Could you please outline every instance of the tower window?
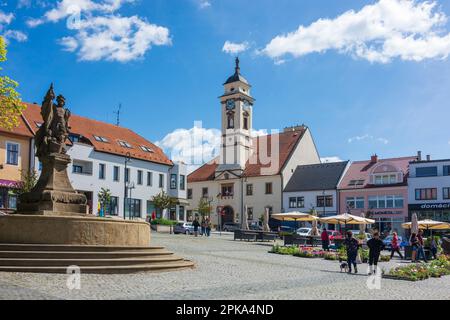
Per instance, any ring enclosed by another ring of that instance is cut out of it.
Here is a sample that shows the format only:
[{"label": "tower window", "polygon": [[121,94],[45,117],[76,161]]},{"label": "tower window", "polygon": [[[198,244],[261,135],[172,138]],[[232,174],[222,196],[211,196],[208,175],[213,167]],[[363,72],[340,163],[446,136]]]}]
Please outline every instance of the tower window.
[{"label": "tower window", "polygon": [[227,128],[230,129],[234,129],[234,113],[228,113],[227,116]]},{"label": "tower window", "polygon": [[249,130],[248,120],[249,120],[247,116],[244,116],[243,121],[243,129],[245,130]]}]

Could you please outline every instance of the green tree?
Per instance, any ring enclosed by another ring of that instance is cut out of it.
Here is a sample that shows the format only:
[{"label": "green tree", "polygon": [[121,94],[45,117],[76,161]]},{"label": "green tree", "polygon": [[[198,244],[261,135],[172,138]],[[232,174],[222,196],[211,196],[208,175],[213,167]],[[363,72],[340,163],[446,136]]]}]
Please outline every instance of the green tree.
[{"label": "green tree", "polygon": [[15,194],[19,195],[30,192],[35,186],[38,180],[38,175],[36,171],[34,170],[26,170],[28,171],[21,170],[21,180],[18,185],[18,189],[15,192]]},{"label": "green tree", "polygon": [[[0,127],[3,127],[4,129],[11,130],[18,125],[21,114],[25,108],[25,105],[21,102],[20,95],[16,90],[19,84],[17,82],[2,73],[3,68],[0,65]],[[6,44],[4,38],[0,35],[0,63],[5,62],[7,53]]]},{"label": "green tree", "polygon": [[203,198],[201,198],[199,202],[197,210],[198,212],[202,217],[202,218],[209,217],[210,217],[211,213],[211,207],[210,203],[207,199]]},{"label": "green tree", "polygon": [[166,192],[162,191],[157,195],[153,196],[151,200],[156,209],[158,209],[162,212],[163,210],[172,208],[176,203],[176,200],[168,195]]},{"label": "green tree", "polygon": [[111,193],[109,189],[101,188],[101,189],[98,194],[98,199],[103,213],[105,213],[106,206],[109,205],[109,204],[111,200]]}]

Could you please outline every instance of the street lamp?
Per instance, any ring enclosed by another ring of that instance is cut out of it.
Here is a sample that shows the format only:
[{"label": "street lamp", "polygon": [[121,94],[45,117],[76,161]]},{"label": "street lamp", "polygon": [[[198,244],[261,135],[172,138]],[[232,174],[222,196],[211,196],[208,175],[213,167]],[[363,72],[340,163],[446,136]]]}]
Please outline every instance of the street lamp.
[{"label": "street lamp", "polygon": [[128,189],[127,184],[127,180],[129,180],[129,174],[127,178],[127,166],[130,161],[131,163],[131,156],[130,152],[127,152],[125,158],[125,162],[124,181],[124,196],[123,211],[124,221],[126,218],[126,204]]},{"label": "street lamp", "polygon": [[135,185],[134,182],[129,182],[127,188],[129,189],[130,193],[129,200],[130,200],[129,203],[129,211],[130,217],[129,217],[131,221],[132,215],[131,217],[132,202],[131,204],[132,194],[132,190],[135,189]]}]

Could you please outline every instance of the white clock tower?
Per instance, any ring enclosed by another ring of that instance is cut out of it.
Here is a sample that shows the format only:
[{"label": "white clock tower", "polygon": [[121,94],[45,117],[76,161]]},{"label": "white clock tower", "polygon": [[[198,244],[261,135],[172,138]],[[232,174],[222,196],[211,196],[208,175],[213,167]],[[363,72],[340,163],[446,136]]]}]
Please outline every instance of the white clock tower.
[{"label": "white clock tower", "polygon": [[251,136],[252,126],[252,113],[254,100],[250,92],[251,86],[245,78],[240,74],[239,58],[236,58],[236,63],[235,72],[224,84],[224,93],[220,98],[222,114],[222,139],[220,163],[217,169],[216,176],[225,171],[229,171],[236,175],[241,175],[251,154],[252,140]]}]

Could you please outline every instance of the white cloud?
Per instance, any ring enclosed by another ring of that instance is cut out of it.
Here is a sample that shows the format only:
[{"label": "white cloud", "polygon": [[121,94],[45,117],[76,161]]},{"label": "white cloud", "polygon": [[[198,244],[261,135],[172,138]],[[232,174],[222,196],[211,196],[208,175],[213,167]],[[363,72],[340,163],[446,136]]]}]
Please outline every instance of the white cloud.
[{"label": "white cloud", "polygon": [[288,55],[299,57],[313,53],[321,53],[331,50],[335,50],[343,54],[349,54],[354,57],[365,59],[371,62],[387,63],[396,58],[409,61],[419,61],[432,58],[447,58],[450,52],[450,34],[443,29],[448,17],[439,9],[435,1],[391,0],[381,0],[374,4],[365,6],[359,11],[350,10],[333,19],[320,19],[307,26],[300,25],[296,31],[275,37],[261,52],[277,61]]},{"label": "white cloud", "polygon": [[28,40],[28,36],[24,33],[20,31],[16,30],[7,30],[3,35],[5,39],[9,40],[8,41],[12,39],[17,41],[20,42],[24,42]]},{"label": "white cloud", "polygon": [[28,20],[27,23],[31,28],[47,22],[57,22],[61,20],[75,15],[84,14],[89,15],[93,13],[103,13],[110,14],[121,8],[123,4],[133,2],[136,0],[102,0],[98,1],[86,0],[62,0],[57,3],[56,7],[46,12],[42,18],[33,18]]},{"label": "white cloud", "polygon": [[389,140],[385,138],[381,137],[374,137],[373,135],[365,134],[360,136],[355,136],[348,139],[348,143],[358,142],[368,140],[375,141],[379,142],[383,144],[389,144]]},{"label": "white cloud", "polygon": [[229,54],[235,55],[245,51],[249,49],[249,45],[248,42],[239,43],[235,43],[228,41],[226,41],[223,46],[222,51]]},{"label": "white cloud", "polygon": [[322,163],[328,163],[341,162],[343,161],[340,157],[336,156],[331,156],[329,157],[322,157],[321,160]]},{"label": "white cloud", "polygon": [[0,31],[5,40],[8,42],[11,40],[15,40],[19,42],[23,42],[27,40],[28,38],[26,34],[21,31],[10,29],[5,29],[15,18],[14,14],[10,13],[6,13],[0,10]]},{"label": "white cloud", "polygon": [[170,45],[171,41],[168,29],[147,22],[136,16],[129,17],[113,16],[107,16],[103,17],[93,17],[87,20],[80,20],[79,27],[75,36],[62,38],[60,41],[66,51],[76,51],[78,48],[78,56],[80,60],[93,61],[104,60],[126,62],[140,58],[154,45]]},{"label": "white cloud", "polygon": [[211,7],[211,2],[208,0],[199,0],[199,5],[200,9],[204,9],[210,7]]},{"label": "white cloud", "polygon": [[181,161],[188,165],[189,172],[193,171],[205,163],[211,160],[219,155],[220,151],[221,135],[221,131],[217,129],[206,129],[197,124],[192,129],[177,129],[165,136],[162,140],[157,142],[156,144],[165,150],[166,154],[174,161]]},{"label": "white cloud", "polygon": [[0,10],[0,25],[3,24],[7,25],[11,23],[14,18],[14,14],[10,13],[4,13],[4,12]]},{"label": "white cloud", "polygon": [[57,22],[63,19],[67,19],[67,28],[75,33],[57,40],[66,52],[76,52],[80,61],[97,61],[101,60],[125,62],[141,58],[154,46],[170,45],[171,41],[169,29],[149,23],[143,18],[136,16],[125,17],[115,13],[126,3],[131,3],[137,0],[104,0],[100,1],[84,0],[62,0],[40,18],[27,20],[29,27],[35,27],[43,23],[52,22]]}]

